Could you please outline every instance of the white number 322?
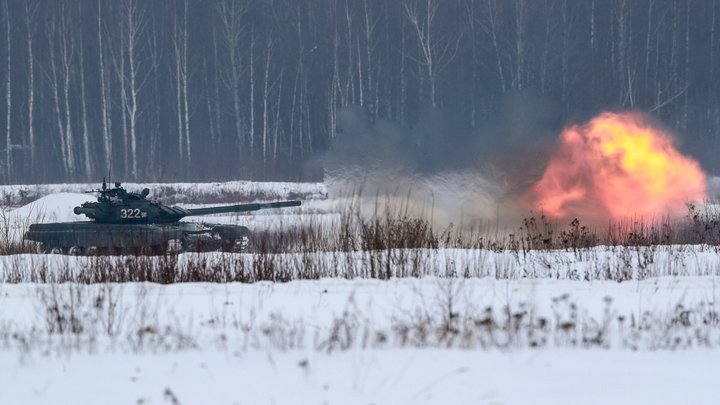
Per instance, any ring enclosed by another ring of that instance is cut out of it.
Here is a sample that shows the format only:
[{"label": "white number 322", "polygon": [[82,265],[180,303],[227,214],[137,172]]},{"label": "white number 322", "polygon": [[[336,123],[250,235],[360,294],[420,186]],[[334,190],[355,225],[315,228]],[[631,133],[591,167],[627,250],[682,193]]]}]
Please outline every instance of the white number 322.
[{"label": "white number 322", "polygon": [[137,208],[133,209],[121,209],[120,212],[120,217],[124,219],[141,218],[145,217],[146,213]]}]

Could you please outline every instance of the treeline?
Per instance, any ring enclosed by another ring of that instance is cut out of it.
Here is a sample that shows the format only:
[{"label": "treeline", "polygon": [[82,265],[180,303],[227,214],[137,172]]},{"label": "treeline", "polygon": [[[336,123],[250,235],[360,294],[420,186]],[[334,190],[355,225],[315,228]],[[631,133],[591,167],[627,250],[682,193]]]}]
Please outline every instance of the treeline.
[{"label": "treeline", "polygon": [[[718,0],[390,0],[4,0],[0,14],[0,179],[3,183],[96,180],[110,170],[115,178],[155,181],[243,178],[263,179],[316,180],[323,169],[309,161],[329,148],[338,131],[338,117],[346,106],[361,110],[368,122],[383,120],[411,132],[430,111],[445,113],[458,123],[452,130],[479,137],[509,95],[539,97],[556,105],[560,121],[582,119],[603,109],[636,109],[647,111],[683,135],[683,147],[715,171],[720,139]],[[442,142],[448,130],[430,134]]]}]

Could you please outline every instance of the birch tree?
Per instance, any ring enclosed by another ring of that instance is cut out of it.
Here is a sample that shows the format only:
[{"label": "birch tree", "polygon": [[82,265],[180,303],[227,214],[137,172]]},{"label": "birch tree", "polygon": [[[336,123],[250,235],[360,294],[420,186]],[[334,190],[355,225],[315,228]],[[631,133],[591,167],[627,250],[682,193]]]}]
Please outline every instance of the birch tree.
[{"label": "birch tree", "polygon": [[[425,68],[430,90],[430,104],[435,109],[437,105],[437,84],[439,75],[453,60],[456,56],[461,38],[460,34],[454,39],[447,32],[443,35],[437,31],[436,19],[441,2],[440,0],[427,0],[420,2],[406,0],[402,3],[405,13],[415,34],[420,50],[417,62]],[[421,8],[418,3],[425,3]]]},{"label": "birch tree", "polygon": [[102,22],[102,0],[98,0],[97,7],[97,18],[98,54],[100,89],[100,117],[102,133],[102,141],[104,156],[104,162],[106,162],[105,172],[111,171],[113,154],[112,143],[112,139],[110,127],[108,93],[109,93],[108,72],[106,71],[104,37],[103,33],[105,28]]},{"label": "birch tree", "polygon": [[164,44],[161,41],[162,32],[156,16],[152,15],[150,24],[152,28],[148,38],[148,60],[150,64],[149,71],[149,75],[153,88],[152,87],[153,106],[150,113],[149,136],[147,142],[147,152],[145,169],[147,173],[151,173],[155,176],[162,176],[162,173],[157,170],[161,166],[163,154],[158,154],[161,148],[162,130],[163,99],[161,88],[162,84],[161,64],[163,57]]},{"label": "birch tree", "polygon": [[239,51],[243,45],[244,32],[244,17],[248,10],[248,3],[242,3],[232,0],[219,0],[217,4],[217,14],[220,21],[221,31],[227,57],[226,63],[223,65],[226,67],[222,75],[223,81],[231,94],[232,102],[232,107],[235,130],[236,142],[239,151],[242,151],[245,141],[243,136],[241,102],[241,87],[242,75],[244,71],[242,55]]},{"label": "birch tree", "polygon": [[36,145],[34,125],[35,91],[35,74],[34,63],[33,42],[35,26],[35,20],[37,13],[39,3],[29,0],[25,0],[24,5],[24,13],[26,28],[26,40],[28,67],[28,72],[27,76],[28,82],[27,124],[28,138],[27,140],[30,151],[30,167],[34,170],[36,166]]},{"label": "birch tree", "polygon": [[138,97],[141,90],[144,87],[146,76],[140,77],[140,69],[139,57],[142,56],[143,46],[142,38],[146,25],[145,12],[139,8],[140,0],[125,0],[123,8],[125,27],[124,47],[127,53],[128,71],[127,83],[128,87],[129,97],[126,101],[125,107],[129,122],[130,152],[130,174],[133,178],[137,176],[137,124],[140,112]]},{"label": "birch tree", "polygon": [[264,74],[262,103],[263,117],[262,148],[262,155],[263,163],[267,164],[268,137],[270,133],[269,128],[269,116],[268,103],[270,88],[270,75],[272,56],[273,56],[274,40],[272,32],[269,33],[266,41],[265,52]]},{"label": "birch tree", "polygon": [[50,19],[47,30],[50,49],[48,53],[50,65],[49,80],[53,97],[55,114],[60,141],[60,153],[62,169],[65,174],[71,176],[75,176],[75,158],[72,116],[70,97],[70,88],[73,65],[74,45],[72,31],[73,27],[65,2],[61,2],[58,13]]},{"label": "birch tree", "polygon": [[501,16],[499,8],[496,0],[486,0],[484,18],[479,22],[489,37],[491,42],[495,61],[495,66],[499,80],[500,88],[503,93],[507,90],[505,69],[503,56],[499,38],[500,34]]},{"label": "birch tree", "polygon": [[6,97],[6,142],[5,165],[5,176],[8,181],[12,180],[13,160],[12,152],[13,148],[12,139],[12,84],[11,35],[11,22],[10,13],[7,1],[3,3],[6,33],[6,79],[5,83]]},{"label": "birch tree", "polygon": [[516,52],[515,62],[516,66],[515,71],[515,78],[513,82],[513,87],[516,89],[521,89],[524,87],[525,65],[525,22],[528,5],[525,0],[514,0],[515,10],[515,44]]},{"label": "birch tree", "polygon": [[[179,157],[181,162],[185,160],[189,162],[191,157],[190,119],[188,98],[188,0],[182,1],[182,8],[178,7],[174,15],[173,22],[173,46],[175,59],[176,97]],[[182,13],[182,17],[178,17],[178,12]]]},{"label": "birch tree", "polygon": [[80,36],[79,53],[79,75],[80,87],[81,109],[82,133],[82,146],[84,165],[83,164],[85,179],[91,180],[94,174],[93,171],[93,158],[91,150],[91,144],[90,133],[88,125],[88,120],[86,94],[85,75],[85,63],[82,42],[82,36]]}]

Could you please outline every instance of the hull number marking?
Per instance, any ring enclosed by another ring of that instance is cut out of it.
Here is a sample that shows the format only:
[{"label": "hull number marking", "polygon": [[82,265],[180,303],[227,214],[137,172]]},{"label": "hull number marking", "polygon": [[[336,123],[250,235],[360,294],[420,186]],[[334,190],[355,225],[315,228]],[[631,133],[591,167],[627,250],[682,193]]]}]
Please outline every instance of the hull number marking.
[{"label": "hull number marking", "polygon": [[138,208],[134,208],[136,209],[120,209],[120,218],[125,219],[145,218],[148,214],[146,212],[142,211]]}]

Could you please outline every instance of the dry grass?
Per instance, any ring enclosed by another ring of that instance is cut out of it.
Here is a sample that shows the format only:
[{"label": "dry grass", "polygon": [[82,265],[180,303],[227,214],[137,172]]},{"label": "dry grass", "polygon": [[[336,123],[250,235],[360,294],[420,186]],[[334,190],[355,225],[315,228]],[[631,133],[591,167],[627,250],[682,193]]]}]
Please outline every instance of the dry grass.
[{"label": "dry grass", "polygon": [[217,348],[234,352],[248,350],[288,350],[308,348],[323,352],[331,352],[355,349],[420,348],[457,348],[475,350],[504,350],[552,348],[617,348],[629,350],[676,350],[696,348],[717,348],[720,344],[720,318],[713,300],[698,301],[689,306],[679,302],[664,310],[624,311],[618,309],[609,297],[604,297],[602,314],[590,316],[583,305],[565,294],[552,297],[549,311],[540,312],[536,303],[522,301],[505,305],[478,307],[463,300],[463,280],[444,280],[437,285],[435,297],[426,296],[417,298],[415,306],[401,312],[392,312],[382,319],[371,318],[349,298],[345,309],[326,319],[310,323],[276,311],[259,317],[244,318],[221,309],[196,319],[174,309],[158,306],[157,297],[143,288],[133,292],[131,302],[123,292],[123,286],[109,283],[90,286],[79,284],[59,284],[37,287],[35,321],[19,325],[0,319],[0,347],[22,352],[66,355],[77,352],[168,352]]},{"label": "dry grass", "polygon": [[[533,215],[523,220],[516,230],[503,235],[480,228],[449,226],[439,231],[433,228],[430,213],[424,214],[408,209],[408,205],[377,201],[371,213],[364,212],[357,200],[351,199],[340,211],[339,220],[329,225],[309,220],[272,231],[268,230],[253,232],[246,253],[186,253],[168,252],[153,256],[143,254],[74,256],[38,255],[29,259],[24,253],[34,253],[36,248],[32,243],[14,243],[18,236],[11,234],[27,227],[34,218],[23,218],[20,224],[12,224],[6,211],[0,211],[0,282],[72,282],[87,283],[123,282],[152,282],[165,284],[183,282],[231,282],[284,281],[325,277],[366,278],[419,277],[429,275],[460,277],[492,277],[501,278],[548,277],[587,280],[602,279],[622,281],[667,274],[690,274],[684,263],[686,244],[697,245],[696,251],[720,251],[720,217],[714,212],[698,210],[691,205],[686,221],[661,220],[651,223],[635,220],[609,224],[603,234],[575,219],[565,225],[553,222],[543,215]],[[713,274],[711,268],[698,268],[692,274]]]}]

